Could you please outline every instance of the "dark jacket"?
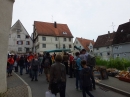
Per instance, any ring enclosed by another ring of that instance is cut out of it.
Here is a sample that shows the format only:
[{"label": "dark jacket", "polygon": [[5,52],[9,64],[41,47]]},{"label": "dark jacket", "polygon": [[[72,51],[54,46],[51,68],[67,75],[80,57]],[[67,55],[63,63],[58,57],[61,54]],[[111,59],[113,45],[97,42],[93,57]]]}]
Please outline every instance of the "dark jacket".
[{"label": "dark jacket", "polygon": [[52,61],[50,56],[47,56],[43,57],[43,58],[41,66],[42,65],[43,65],[47,57],[49,59],[50,65],[52,65]]},{"label": "dark jacket", "polygon": [[38,71],[38,70],[40,63],[38,60],[39,59],[33,59],[31,63],[31,70]]},{"label": "dark jacket", "polygon": [[22,67],[24,66],[24,57],[21,57],[19,61],[18,62],[19,66]]},{"label": "dark jacket", "polygon": [[52,85],[53,82],[57,82],[57,81],[61,80],[61,81],[66,83],[66,72],[65,65],[61,64],[63,63],[56,63],[58,62],[54,63],[55,64],[51,65],[50,76],[50,80],[49,87],[51,83]]},{"label": "dark jacket", "polygon": [[83,68],[81,71],[80,75],[81,81],[81,86],[84,87],[88,87],[92,85],[91,79],[92,75],[92,71],[88,66],[87,68]]}]

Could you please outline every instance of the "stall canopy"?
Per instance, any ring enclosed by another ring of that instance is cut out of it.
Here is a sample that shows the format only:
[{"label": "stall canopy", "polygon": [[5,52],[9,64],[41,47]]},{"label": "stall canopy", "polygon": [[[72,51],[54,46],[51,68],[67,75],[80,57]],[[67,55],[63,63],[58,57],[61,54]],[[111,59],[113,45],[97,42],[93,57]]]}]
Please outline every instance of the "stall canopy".
[{"label": "stall canopy", "polygon": [[44,52],[63,52],[67,51],[70,52],[72,50],[68,49],[57,49],[53,50],[49,50]]}]

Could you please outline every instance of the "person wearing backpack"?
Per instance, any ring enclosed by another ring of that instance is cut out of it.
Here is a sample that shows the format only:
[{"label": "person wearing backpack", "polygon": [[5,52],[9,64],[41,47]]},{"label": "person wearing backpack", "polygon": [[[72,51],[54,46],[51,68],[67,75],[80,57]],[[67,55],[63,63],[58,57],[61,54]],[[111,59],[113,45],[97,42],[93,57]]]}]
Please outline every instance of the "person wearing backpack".
[{"label": "person wearing backpack", "polygon": [[52,61],[49,53],[48,51],[43,59],[42,64],[42,65],[44,69],[44,74],[45,72],[47,82],[49,82],[50,72],[50,68],[52,64]]},{"label": "person wearing backpack", "polygon": [[91,68],[87,66],[86,60],[82,60],[81,62],[83,69],[81,71],[80,76],[82,89],[82,93],[83,97],[86,97],[86,93],[91,97],[95,97],[88,91],[90,91],[92,86],[91,87],[92,83],[91,80],[93,73],[92,75],[92,71]]},{"label": "person wearing backpack", "polygon": [[32,82],[35,78],[35,81],[38,81],[37,77],[38,75],[38,70],[40,63],[38,60],[38,56],[36,55],[35,55],[33,60],[32,60],[30,65],[31,65],[32,78],[31,80]]}]

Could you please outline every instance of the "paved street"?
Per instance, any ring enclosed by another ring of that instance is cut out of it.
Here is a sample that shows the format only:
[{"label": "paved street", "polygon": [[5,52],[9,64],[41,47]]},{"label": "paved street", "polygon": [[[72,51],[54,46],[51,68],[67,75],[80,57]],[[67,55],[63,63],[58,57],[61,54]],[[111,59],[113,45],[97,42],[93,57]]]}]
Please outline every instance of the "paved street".
[{"label": "paved street", "polygon": [[[30,81],[32,80],[30,79],[28,74],[25,74],[25,71],[24,73],[21,77],[26,81],[31,88],[33,97],[45,97],[45,93],[48,89],[48,84],[45,79],[45,75],[44,74],[40,76],[38,76],[38,82],[34,81]],[[97,90],[92,91],[92,94],[96,97],[126,97],[126,96],[119,94],[109,90],[102,87],[97,86],[96,89]],[[66,97],[82,97],[82,92],[77,91],[75,88],[75,78],[67,78],[67,82],[66,93]],[[18,75],[20,74],[18,73],[17,73]],[[59,97],[59,96],[60,95],[56,96]]]}]

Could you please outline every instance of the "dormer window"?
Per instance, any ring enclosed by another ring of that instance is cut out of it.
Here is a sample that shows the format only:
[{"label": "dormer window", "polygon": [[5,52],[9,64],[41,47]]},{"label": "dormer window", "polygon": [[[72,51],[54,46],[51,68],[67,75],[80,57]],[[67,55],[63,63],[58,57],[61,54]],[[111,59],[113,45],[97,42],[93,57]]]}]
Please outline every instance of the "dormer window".
[{"label": "dormer window", "polygon": [[120,31],[123,32],[123,30]]},{"label": "dormer window", "polygon": [[63,34],[67,34],[67,32],[63,32]]}]

